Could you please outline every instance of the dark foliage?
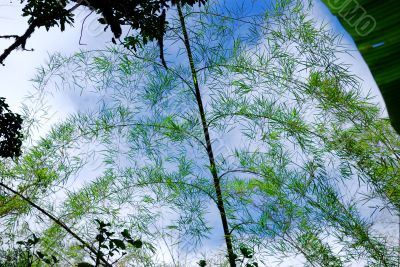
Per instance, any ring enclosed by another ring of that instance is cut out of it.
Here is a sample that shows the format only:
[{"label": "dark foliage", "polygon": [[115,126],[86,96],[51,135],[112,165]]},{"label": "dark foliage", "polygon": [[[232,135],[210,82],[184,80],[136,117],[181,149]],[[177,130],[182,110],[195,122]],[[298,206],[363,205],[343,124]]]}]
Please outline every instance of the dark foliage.
[{"label": "dark foliage", "polygon": [[47,264],[47,266],[56,266],[56,264],[60,261],[53,255],[49,255],[39,250],[38,249],[37,247],[39,243],[40,239],[34,234],[33,233],[32,238],[29,238],[25,241],[19,241],[16,243],[22,247],[22,251],[24,251],[27,259],[23,259],[27,262],[27,267],[32,266],[36,262],[42,262]]},{"label": "dark foliage", "polygon": [[106,259],[108,263],[104,266],[115,266],[115,264],[127,254],[127,248],[129,245],[137,249],[142,248],[143,242],[139,239],[133,239],[127,229],[124,229],[119,235],[113,232],[108,229],[111,225],[110,223],[106,223],[102,221],[96,219],[98,226],[98,233],[95,238],[97,245],[97,250],[95,255],[90,255],[95,263],[93,264],[85,262],[78,263],[78,267],[94,267],[103,266],[105,262],[101,262],[100,258]]},{"label": "dark foliage", "polygon": [[[22,0],[25,4],[22,15],[29,18],[29,27],[23,35],[8,35],[0,36],[0,38],[15,39],[14,43],[3,52],[0,56],[0,63],[2,64],[9,54],[14,50],[20,48],[25,49],[26,41],[37,28],[44,27],[48,30],[52,27],[59,26],[62,31],[65,29],[65,24],[74,24],[73,11],[80,6],[85,6],[100,15],[99,23],[103,24],[113,32],[115,38],[120,38],[122,33],[122,25],[128,25],[138,34],[125,38],[124,45],[135,50],[138,44],[145,44],[150,41],[157,41],[160,47],[160,57],[165,67],[166,65],[163,54],[163,38],[167,24],[166,17],[167,11],[173,6],[179,3],[183,5],[205,4],[206,0],[123,0],[119,1],[105,0],[94,0],[90,1],[82,0]],[[70,4],[76,4],[71,8],[66,8]],[[114,37],[111,41],[115,42]]]},{"label": "dark foliage", "polygon": [[16,248],[14,249],[0,250],[0,267],[16,267],[29,266],[29,263],[28,254],[24,249],[20,248]]},{"label": "dark foliage", "polygon": [[20,267],[43,266],[39,264],[44,262],[45,266],[59,266],[56,264],[60,261],[53,255],[50,255],[44,252],[39,250],[39,242],[42,240],[34,234],[26,240],[20,241],[17,242],[17,247],[6,249],[7,250],[1,249],[0,252],[0,267]]},{"label": "dark foliage", "polygon": [[0,97],[0,157],[7,158],[13,158],[19,156],[21,152],[20,153],[22,142],[22,135],[21,131],[22,119],[20,115],[11,112],[8,105],[5,101],[5,98]]},{"label": "dark foliage", "polygon": [[[118,234],[109,230],[111,224],[95,219],[98,224],[98,234],[97,234],[94,242],[97,246],[95,253],[91,252],[89,257],[93,259],[93,263],[81,262],[76,265],[79,267],[88,267],[113,266],[127,254],[128,247],[139,249],[143,247],[143,242],[139,239],[133,239],[127,229],[125,229]],[[19,247],[15,249],[5,250],[0,250],[0,267],[19,267],[42,266],[41,263],[45,264],[45,266],[59,266],[59,259],[54,255],[52,255],[40,250],[40,243],[42,240],[33,233],[32,236],[26,240],[18,241],[17,243]]]}]

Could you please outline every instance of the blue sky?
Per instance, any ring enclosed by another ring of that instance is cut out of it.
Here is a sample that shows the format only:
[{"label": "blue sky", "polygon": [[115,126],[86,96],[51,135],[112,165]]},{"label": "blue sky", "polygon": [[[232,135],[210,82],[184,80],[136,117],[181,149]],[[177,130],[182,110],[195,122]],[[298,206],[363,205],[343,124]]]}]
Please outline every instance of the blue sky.
[{"label": "blue sky", "polygon": [[[43,29],[38,29],[28,41],[27,48],[32,48],[36,51],[30,52],[16,51],[7,58],[5,67],[0,67],[0,79],[2,83],[0,91],[1,96],[6,97],[12,109],[16,111],[20,109],[20,104],[23,100],[27,92],[32,86],[31,80],[34,76],[36,72],[36,68],[46,63],[49,54],[56,52],[60,52],[68,55],[80,49],[88,49],[103,48],[110,43],[111,37],[110,32],[104,32],[101,26],[96,23],[96,19],[94,15],[87,19],[83,29],[83,35],[82,42],[87,45],[80,45],[79,42],[81,30],[81,24],[87,13],[78,10],[77,13],[75,27],[67,27],[66,31],[61,33],[59,29],[54,28],[47,32]],[[361,56],[358,52],[351,38],[344,30],[338,21],[320,0],[314,0],[315,6],[312,16],[321,23],[325,22],[337,33],[343,34],[344,38],[343,41],[348,44],[351,51],[351,56],[346,57],[344,61],[352,65],[352,71],[364,81],[364,89],[366,92],[370,90],[372,94],[378,96],[378,101],[382,102],[380,94],[368,68]],[[21,34],[26,28],[26,20],[20,17],[20,9],[21,5],[17,2],[3,1],[0,2],[0,34]],[[10,41],[0,39],[0,49],[4,49],[9,45]],[[249,3],[254,1],[229,0],[228,3],[233,2],[236,4]],[[245,4],[246,9],[252,4]],[[252,9],[257,10],[257,4]]]},{"label": "blue sky", "polygon": [[[79,45],[79,41],[81,33],[81,23],[86,16],[78,11],[75,28],[69,27],[64,33],[60,33],[59,29],[51,29],[49,33],[42,29],[38,30],[28,41],[27,48],[34,48],[35,52],[27,52],[17,51],[13,53],[7,58],[5,67],[0,67],[0,78],[1,82],[0,96],[6,97],[9,104],[14,111],[18,111],[22,102],[24,101],[24,97],[32,87],[30,80],[36,74],[36,68],[46,63],[49,54],[56,52],[60,52],[67,55],[75,52],[80,49],[90,49],[103,48],[110,43],[111,35],[109,32],[103,32],[102,27],[97,27],[95,16],[89,17],[86,21],[83,32],[83,42],[88,45]],[[344,30],[338,21],[323,4],[320,0],[316,0],[314,9],[312,15],[318,23],[327,23],[336,33],[343,34],[343,42],[349,45],[350,55],[344,56],[343,61],[351,65],[351,71],[358,76],[364,81],[364,91],[377,96],[377,102],[383,103],[378,89],[367,66],[361,56],[358,52],[351,38]],[[18,2],[12,3],[8,1],[2,1],[0,12],[0,34],[20,34],[26,29],[26,21],[20,17],[20,10]],[[61,117],[74,109],[75,103],[64,97],[63,99],[55,99],[54,103],[56,113],[55,118]],[[9,41],[0,40],[0,49],[4,49],[9,45]],[[239,0],[229,0],[228,2],[239,2]],[[249,3],[252,1],[243,1]]]}]

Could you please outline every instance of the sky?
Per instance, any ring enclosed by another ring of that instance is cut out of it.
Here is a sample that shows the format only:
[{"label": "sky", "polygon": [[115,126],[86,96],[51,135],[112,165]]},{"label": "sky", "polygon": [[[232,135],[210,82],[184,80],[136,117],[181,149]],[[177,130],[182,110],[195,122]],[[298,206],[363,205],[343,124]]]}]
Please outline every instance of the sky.
[{"label": "sky", "polygon": [[379,103],[383,110],[385,115],[387,114],[382,96],[376,83],[370,71],[368,66],[365,62],[362,56],[358,50],[350,34],[348,34],[339,21],[338,18],[331,14],[329,10],[323,2],[319,0],[315,0],[317,1],[312,1],[315,3],[312,16],[320,23],[326,23],[328,27],[332,28],[335,33],[343,36],[343,43],[349,47],[349,55],[343,56],[343,62],[351,65],[350,69],[352,73],[359,77],[362,81],[364,93],[369,93],[376,97],[376,102]]},{"label": "sky", "polygon": [[[25,100],[28,91],[32,89],[32,82],[29,80],[34,77],[38,67],[46,63],[50,54],[60,52],[66,55],[76,52],[80,49],[100,49],[111,43],[111,32],[103,32],[103,27],[98,25],[94,15],[89,16],[85,21],[87,13],[82,10],[78,10],[77,13],[75,27],[67,27],[66,31],[61,33],[59,29],[54,28],[47,32],[43,29],[37,30],[28,41],[27,48],[33,48],[34,52],[20,51],[15,51],[5,60],[5,66],[0,66],[0,97],[6,97],[8,103],[13,111],[18,112],[21,110],[21,105]],[[315,5],[312,16],[320,23],[326,23],[337,33],[343,35],[343,42],[349,45],[349,55],[343,57],[342,60],[351,65],[351,71],[363,80],[363,89],[366,94],[369,92],[376,97],[376,102],[381,103],[383,108],[383,101],[376,84],[367,66],[362,58],[350,36],[345,31],[338,21],[320,0],[315,0]],[[16,34],[20,34],[24,32],[27,26],[26,20],[20,17],[20,10],[21,6],[18,1],[0,0],[0,35]],[[56,118],[62,117],[69,112],[73,111],[75,103],[70,99],[65,98],[61,99],[55,99],[53,103],[54,109],[57,113],[53,116]],[[0,39],[0,50],[5,49],[11,43],[10,40],[4,40]],[[82,35],[82,42],[87,45],[80,45],[79,41]]]},{"label": "sky", "polygon": [[[37,30],[28,41],[26,47],[28,49],[35,49],[32,52],[19,50],[12,53],[5,61],[5,66],[0,66],[0,78],[1,82],[0,95],[6,98],[13,111],[18,111],[27,93],[32,87],[31,79],[35,76],[38,67],[45,64],[51,54],[58,52],[67,55],[74,53],[81,49],[100,49],[111,43],[112,34],[109,32],[104,32],[103,27],[97,23],[96,17],[92,15],[86,19],[83,30],[81,26],[83,21],[88,13],[83,9],[78,9],[75,18],[76,22],[75,27],[68,26],[63,33],[57,28],[53,28],[48,32],[43,28]],[[0,35],[21,34],[27,29],[27,20],[20,16],[21,12],[21,6],[17,0],[13,2],[1,0],[0,5]],[[10,40],[0,39],[0,49],[1,51],[10,45]],[[57,110],[62,113],[64,108],[68,108],[65,102],[63,107]],[[81,43],[86,45],[80,45],[81,29],[83,33]]]},{"label": "sky", "polygon": [[[94,15],[89,16],[86,20],[82,29],[82,23],[88,13],[82,9],[77,10],[75,27],[67,27],[66,31],[61,33],[58,28],[54,28],[47,32],[43,29],[37,30],[28,41],[27,48],[33,48],[34,52],[22,51],[14,51],[5,61],[6,66],[0,66],[0,78],[1,82],[0,91],[0,95],[6,98],[13,111],[18,111],[27,93],[32,87],[30,80],[34,77],[37,68],[45,63],[49,55],[56,52],[60,52],[67,55],[75,52],[81,49],[91,49],[102,48],[111,43],[111,32],[103,32],[103,27],[98,24]],[[352,65],[351,70],[364,81],[364,92],[371,91],[372,94],[377,96],[377,101],[381,103],[383,101],[376,84],[368,68],[354,44],[351,38],[345,31],[338,21],[320,0],[315,0],[314,16],[317,21],[326,23],[335,30],[336,33],[343,34],[345,43],[349,44],[349,49],[351,52],[351,56],[347,56],[344,61]],[[27,26],[26,19],[21,17],[21,6],[18,1],[0,0],[0,35],[15,34],[20,34],[24,32]],[[0,39],[0,51],[4,49],[10,44],[10,40]],[[58,112],[62,113],[64,109],[73,104],[63,99],[62,108],[57,108]],[[80,45],[79,42],[82,30],[82,42],[87,45]]]}]

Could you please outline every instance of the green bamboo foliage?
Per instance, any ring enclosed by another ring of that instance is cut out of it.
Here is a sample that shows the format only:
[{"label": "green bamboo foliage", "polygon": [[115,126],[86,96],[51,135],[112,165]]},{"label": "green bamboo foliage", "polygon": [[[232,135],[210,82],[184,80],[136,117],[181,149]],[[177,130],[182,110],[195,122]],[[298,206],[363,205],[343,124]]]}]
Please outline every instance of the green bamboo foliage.
[{"label": "green bamboo foliage", "polygon": [[336,15],[344,27],[353,38],[370,69],[377,83],[385,101],[393,127],[400,133],[400,110],[398,104],[399,95],[400,66],[399,51],[400,37],[400,32],[399,27],[400,19],[398,15],[400,8],[399,2],[394,0],[386,1],[358,0],[356,1],[351,0],[322,0],[335,15]]},{"label": "green bamboo foliage", "polygon": [[[72,149],[62,154],[66,166],[74,167],[73,160],[77,157],[93,164],[79,165],[80,175],[70,172],[64,177],[62,170],[52,167],[54,173],[43,188],[51,188],[63,181],[72,186],[62,188],[63,198],[58,205],[47,203],[61,218],[83,236],[94,236],[94,218],[125,228],[145,242],[143,250],[130,249],[124,263],[128,266],[167,266],[160,254],[169,254],[173,266],[186,266],[203,264],[229,266],[224,235],[217,207],[222,199],[237,266],[267,266],[299,257],[299,266],[345,266],[362,261],[369,266],[394,266],[397,258],[397,244],[371,227],[373,219],[360,212],[360,197],[347,198],[343,189],[350,182],[359,179],[360,186],[368,186],[368,198],[383,201],[383,207],[393,212],[398,212],[398,164],[399,142],[388,122],[379,118],[379,109],[364,95],[359,82],[338,59],[338,53],[345,52],[338,37],[322,27],[318,27],[306,16],[308,8],[299,1],[278,1],[274,6],[264,6],[264,14],[247,14],[246,8],[212,1],[203,10],[185,8],[180,19],[178,13],[171,20],[165,40],[175,44],[176,49],[166,51],[168,70],[159,62],[157,46],[147,45],[137,52],[113,48],[102,51],[82,51],[70,57],[53,55],[36,80],[40,84],[55,84],[61,89],[76,92],[76,101],[83,106],[53,131],[49,151],[56,151],[58,141]],[[77,262],[85,258],[85,254],[75,242],[67,239],[58,226],[41,222],[44,250],[57,250],[59,258]],[[54,166],[61,154],[50,153],[48,159],[36,158]],[[218,243],[204,256],[204,245],[211,240]],[[4,170],[19,168],[26,165],[21,162],[4,165]],[[44,203],[54,196],[38,195],[37,200]],[[210,143],[205,142],[204,120],[208,128]],[[199,107],[197,89],[203,102],[203,113]],[[50,89],[37,85],[39,95]],[[210,160],[209,146],[213,147],[214,163]],[[216,179],[222,191],[219,197],[215,185]],[[69,183],[77,176],[80,184]],[[180,256],[190,255],[185,263]],[[186,38],[181,28],[186,25]],[[188,54],[193,57],[188,65]]]}]

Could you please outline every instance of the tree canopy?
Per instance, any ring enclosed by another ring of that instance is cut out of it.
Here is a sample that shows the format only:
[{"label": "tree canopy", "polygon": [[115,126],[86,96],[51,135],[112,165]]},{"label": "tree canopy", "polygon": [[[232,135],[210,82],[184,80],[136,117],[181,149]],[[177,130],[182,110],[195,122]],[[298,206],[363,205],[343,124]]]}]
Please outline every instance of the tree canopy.
[{"label": "tree canopy", "polygon": [[[400,142],[387,119],[381,118],[381,111],[363,91],[361,81],[351,73],[339,57],[348,50],[330,30],[309,18],[310,7],[301,0],[280,0],[271,5],[261,0],[256,12],[246,12],[248,0],[242,0],[243,5],[231,6],[222,1],[210,0],[200,9],[177,2],[170,14],[164,40],[172,46],[165,47],[167,57],[172,59],[166,68],[159,60],[159,45],[151,42],[133,49],[121,46],[113,46],[103,50],[81,51],[68,56],[60,54],[52,55],[34,78],[31,101],[24,106],[24,118],[28,121],[37,116],[36,108],[56,94],[66,93],[81,105],[64,119],[55,124],[47,134],[31,144],[24,146],[18,160],[6,159],[0,161],[0,211],[0,220],[4,241],[4,257],[9,258],[14,243],[29,246],[28,255],[34,255],[36,262],[56,258],[60,265],[105,266],[117,259],[120,266],[242,266],[251,267],[280,265],[295,260],[294,266],[339,267],[356,265],[394,267],[399,259],[398,235],[384,232],[395,225],[400,205]],[[384,213],[393,221],[381,229],[377,220]]]},{"label": "tree canopy", "polygon": [[36,28],[44,27],[48,30],[53,27],[58,26],[64,32],[66,24],[74,24],[74,16],[73,11],[82,6],[99,14],[99,23],[103,24],[111,29],[115,38],[120,38],[122,34],[122,26],[129,26],[135,33],[125,38],[124,43],[129,48],[136,49],[137,45],[156,40],[160,48],[160,57],[166,67],[162,51],[163,51],[163,37],[165,33],[167,23],[166,16],[167,10],[178,3],[184,5],[205,4],[207,0],[129,0],[123,1],[101,0],[95,0],[91,1],[83,0],[21,0],[25,5],[22,10],[22,16],[28,17],[28,27],[24,34],[20,35],[6,35],[0,36],[0,38],[14,39],[14,41],[0,56],[0,63],[4,64],[5,59],[9,56],[11,52],[19,48],[26,50],[26,44],[29,38],[34,32]]}]

